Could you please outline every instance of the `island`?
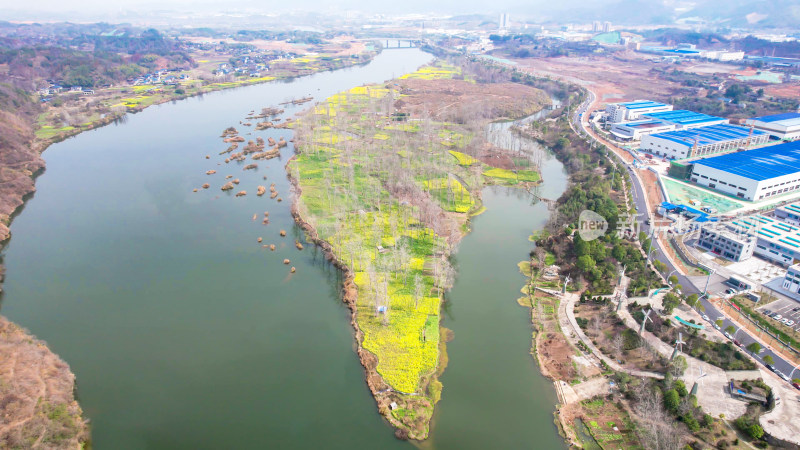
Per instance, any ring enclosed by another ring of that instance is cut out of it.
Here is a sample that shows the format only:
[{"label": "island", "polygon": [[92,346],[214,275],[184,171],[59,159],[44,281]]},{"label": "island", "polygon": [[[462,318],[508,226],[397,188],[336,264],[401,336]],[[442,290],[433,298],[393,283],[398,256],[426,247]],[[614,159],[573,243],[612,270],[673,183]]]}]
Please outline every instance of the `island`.
[{"label": "island", "polygon": [[457,244],[470,228],[470,218],[482,211],[481,189],[490,183],[527,187],[540,182],[540,175],[530,161],[489,144],[484,133],[489,121],[521,118],[535,113],[551,101],[541,90],[489,75],[502,70],[483,65],[465,68],[442,61],[382,84],[356,87],[326,99],[298,119],[295,126],[296,154],[286,166],[297,193],[292,215],[309,236],[344,273],[343,298],[351,310],[360,359],[365,369],[367,382],[382,415],[396,428],[397,438],[421,440],[428,436],[430,419],[444,387],[437,379],[447,365],[445,343],[453,336],[440,325],[440,311],[456,274],[448,259]]}]

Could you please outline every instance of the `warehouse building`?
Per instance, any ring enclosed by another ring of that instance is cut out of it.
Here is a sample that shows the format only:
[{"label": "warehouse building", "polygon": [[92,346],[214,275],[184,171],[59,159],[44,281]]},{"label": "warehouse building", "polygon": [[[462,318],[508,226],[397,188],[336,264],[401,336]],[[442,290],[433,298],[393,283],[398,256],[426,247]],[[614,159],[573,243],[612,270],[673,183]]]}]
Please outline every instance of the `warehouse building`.
[{"label": "warehouse building", "polygon": [[800,113],[788,113],[758,117],[746,120],[745,124],[753,127],[757,129],[762,130],[777,139],[791,141],[800,139]]},{"label": "warehouse building", "polygon": [[691,181],[706,187],[747,200],[755,201],[796,191],[800,186],[800,141],[711,157],[694,161],[690,177]]},{"label": "warehouse building", "polygon": [[719,124],[710,126],[650,134],[642,137],[640,150],[659,156],[674,159],[681,159],[692,157],[708,155],[736,150],[765,144],[769,139],[769,135],[761,131],[728,124]]},{"label": "warehouse building", "polygon": [[721,226],[713,227],[709,226],[705,226],[700,229],[700,235],[696,245],[732,261],[742,261],[748,259],[753,256],[756,245],[756,238],[748,233],[737,233]]},{"label": "warehouse building", "polygon": [[728,123],[727,119],[686,110],[670,110],[670,111],[646,113],[641,115],[642,117],[657,120],[665,123],[674,125],[677,130],[687,129],[720,124]]},{"label": "warehouse building", "polygon": [[625,140],[641,140],[643,136],[655,133],[660,133],[676,129],[674,125],[668,124],[655,120],[646,119],[637,121],[617,123],[612,124],[609,130],[615,137]]},{"label": "warehouse building", "polygon": [[614,123],[637,120],[644,114],[669,111],[673,109],[672,105],[645,100],[638,100],[633,102],[629,102],[608,104],[606,107],[607,122]]}]

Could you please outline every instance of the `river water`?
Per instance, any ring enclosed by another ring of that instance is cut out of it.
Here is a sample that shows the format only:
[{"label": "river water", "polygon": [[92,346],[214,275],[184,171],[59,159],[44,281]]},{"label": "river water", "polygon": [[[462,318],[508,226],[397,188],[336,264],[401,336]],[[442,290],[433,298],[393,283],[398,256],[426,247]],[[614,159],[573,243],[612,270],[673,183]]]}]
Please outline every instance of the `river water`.
[{"label": "river water", "polygon": [[[336,449],[411,448],[396,439],[377,413],[355,352],[348,310],[340,303],[338,274],[311,245],[300,253],[292,243],[301,237],[288,212],[292,200],[283,166],[293,151],[290,143],[279,160],[261,161],[257,170],[242,171],[242,165],[224,164],[218,153],[226,148],[218,134],[233,124],[244,134],[250,129],[237,124],[251,111],[310,94],[318,100],[356,85],[383,81],[413,70],[432,58],[416,49],[386,50],[368,65],[298,79],[230,90],[149,108],[119,124],[92,131],[52,146],[44,155],[48,169],[37,181],[37,192],[11,226],[13,237],[2,255],[7,268],[1,312],[48,342],[52,349],[68,362],[78,379],[78,398],[91,424],[95,449],[254,448],[325,448]],[[547,208],[522,191],[490,187],[483,194],[488,211],[478,218],[456,257],[460,273],[447,305],[445,325],[455,330],[442,400],[428,447],[443,448],[519,448],[552,448],[560,444],[552,423],[553,387],[539,375],[529,354],[530,326],[527,313],[514,302],[524,281],[516,271],[516,262],[527,257],[529,232],[545,223]],[[560,164],[548,156],[541,196],[556,198],[567,181]],[[238,198],[218,190],[231,174],[250,195]],[[255,196],[256,185],[274,183],[284,202]],[[289,130],[269,130],[259,136],[291,139]],[[262,248],[257,238],[279,247],[274,253]],[[288,258],[298,271],[291,275],[282,259]],[[269,211],[270,225],[260,224],[264,211]],[[207,181],[212,188],[192,193]],[[286,116],[303,108],[289,107]]]}]

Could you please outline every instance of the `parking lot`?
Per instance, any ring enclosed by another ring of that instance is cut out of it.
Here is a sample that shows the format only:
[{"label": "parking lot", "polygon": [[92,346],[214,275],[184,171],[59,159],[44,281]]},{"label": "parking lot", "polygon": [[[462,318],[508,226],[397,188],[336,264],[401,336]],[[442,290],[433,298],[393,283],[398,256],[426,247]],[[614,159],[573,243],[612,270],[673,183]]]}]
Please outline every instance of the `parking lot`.
[{"label": "parking lot", "polygon": [[783,299],[779,299],[768,304],[757,308],[759,312],[769,311],[771,315],[777,314],[781,316],[780,320],[787,319],[794,322],[792,325],[790,321],[790,327],[800,332],[800,302],[785,298]]}]

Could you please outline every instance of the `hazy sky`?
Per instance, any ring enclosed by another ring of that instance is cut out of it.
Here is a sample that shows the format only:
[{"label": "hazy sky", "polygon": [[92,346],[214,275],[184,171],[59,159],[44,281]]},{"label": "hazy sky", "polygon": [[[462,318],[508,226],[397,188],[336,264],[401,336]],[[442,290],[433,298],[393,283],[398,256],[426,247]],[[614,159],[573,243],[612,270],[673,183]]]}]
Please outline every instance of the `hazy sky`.
[{"label": "hazy sky", "polygon": [[[0,3],[6,3],[6,8],[0,6],[0,19],[2,19],[2,10],[41,12],[63,12],[82,11],[98,13],[129,11],[145,13],[149,10],[182,10],[201,13],[237,10],[259,10],[267,13],[287,11],[291,9],[300,9],[309,11],[356,10],[375,12],[404,12],[413,13],[440,12],[452,14],[483,12],[481,13],[494,13],[499,11],[524,9],[533,11],[554,3],[547,0],[496,0],[489,2],[482,0],[404,0],[393,2],[382,0],[332,0],[328,1],[316,0],[294,0],[290,1],[258,0],[72,0],[29,0],[13,3],[9,0],[0,0]],[[603,0],[581,0],[582,5],[600,4]],[[571,3],[575,0],[565,0]]]},{"label": "hazy sky", "polygon": [[[483,14],[495,17],[500,13],[509,13],[513,20],[531,20],[535,22],[586,23],[595,20],[609,20],[617,24],[670,24],[680,17],[699,17],[709,22],[728,26],[769,25],[783,28],[800,26],[800,0],[467,0],[261,0],[0,0],[0,20],[59,21],[84,21],[128,22],[139,24],[151,22],[163,26],[184,26],[206,22],[220,26],[242,24],[249,16],[256,22],[266,14],[284,13],[295,10],[331,15],[355,11],[370,13],[418,14],[435,13],[444,15]],[[241,13],[242,20],[230,24],[214,13]],[[178,17],[182,21],[171,21]]]}]

